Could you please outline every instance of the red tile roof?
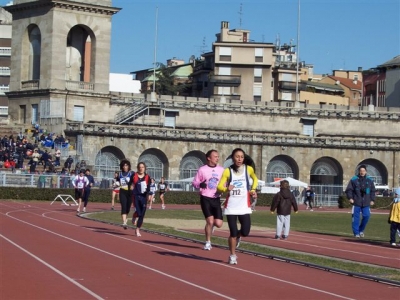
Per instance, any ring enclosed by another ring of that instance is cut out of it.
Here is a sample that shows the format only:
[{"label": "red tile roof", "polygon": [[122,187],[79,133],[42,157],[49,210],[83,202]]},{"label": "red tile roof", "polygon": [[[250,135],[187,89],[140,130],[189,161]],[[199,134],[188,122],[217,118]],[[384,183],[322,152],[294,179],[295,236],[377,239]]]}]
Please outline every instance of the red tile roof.
[{"label": "red tile roof", "polygon": [[342,78],[344,77],[331,76],[327,76],[330,78],[331,78],[336,81],[339,81],[341,85],[343,85],[351,89],[356,90],[361,90],[362,88],[362,82],[358,80],[357,80],[355,84],[352,79]]}]

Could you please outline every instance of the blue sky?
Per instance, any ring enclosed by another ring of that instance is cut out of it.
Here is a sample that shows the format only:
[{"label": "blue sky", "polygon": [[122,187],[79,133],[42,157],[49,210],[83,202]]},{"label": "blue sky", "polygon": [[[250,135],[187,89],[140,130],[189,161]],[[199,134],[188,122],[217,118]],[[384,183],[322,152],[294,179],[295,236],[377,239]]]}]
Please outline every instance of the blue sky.
[{"label": "blue sky", "polygon": [[[199,57],[201,53],[210,51],[215,40],[215,34],[219,32],[221,21],[229,21],[231,29],[240,28],[250,30],[250,38],[256,42],[275,43],[279,34],[281,43],[297,43],[297,16],[298,0],[128,0],[113,0],[112,5],[123,9],[113,16],[110,71],[114,73],[129,73],[133,71],[152,67],[154,56],[156,12],[158,6],[157,62],[166,63],[167,59],[175,57],[188,61],[191,55]],[[359,66],[365,69],[374,67],[400,54],[400,0],[301,0],[300,21],[300,59],[314,66],[315,73],[330,73],[334,69],[356,70]],[[0,0],[2,6],[10,1]]]}]

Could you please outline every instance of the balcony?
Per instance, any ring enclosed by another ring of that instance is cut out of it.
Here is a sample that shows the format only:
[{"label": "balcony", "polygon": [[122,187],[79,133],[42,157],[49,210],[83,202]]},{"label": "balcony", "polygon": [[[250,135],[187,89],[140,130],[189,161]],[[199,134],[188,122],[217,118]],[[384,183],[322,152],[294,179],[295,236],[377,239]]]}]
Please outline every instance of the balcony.
[{"label": "balcony", "polygon": [[5,95],[6,92],[9,92],[9,85],[1,85],[0,88],[0,95]]},{"label": "balcony", "polygon": [[[296,90],[296,82],[284,81],[279,81],[279,89],[282,90],[290,90],[288,91]],[[306,88],[306,84],[302,83],[298,83],[298,86],[299,90],[303,90],[303,92]]]},{"label": "balcony", "polygon": [[94,91],[94,83],[78,81],[66,81],[66,89],[69,90],[79,91],[80,90],[90,91]]},{"label": "balcony", "polygon": [[210,71],[212,70],[212,66],[211,63],[201,63],[197,65],[193,68],[193,73],[196,73],[202,71]]},{"label": "balcony", "polygon": [[241,95],[235,94],[228,94],[224,95],[220,94],[214,94],[212,97],[216,99],[221,99],[223,96],[228,103],[232,103],[232,100],[239,100],[241,99]]},{"label": "balcony", "polygon": [[11,47],[0,47],[0,56],[11,56]]},{"label": "balcony", "polygon": [[29,80],[27,81],[21,81],[21,89],[24,90],[28,90],[39,89],[39,85],[40,81],[38,80]]},{"label": "balcony", "polygon": [[10,76],[11,72],[10,73],[10,68],[8,67],[0,67],[0,76]]},{"label": "balcony", "polygon": [[241,82],[241,75],[214,75],[210,77],[210,81],[212,84],[213,82],[215,86],[226,86],[235,87],[240,86]]}]

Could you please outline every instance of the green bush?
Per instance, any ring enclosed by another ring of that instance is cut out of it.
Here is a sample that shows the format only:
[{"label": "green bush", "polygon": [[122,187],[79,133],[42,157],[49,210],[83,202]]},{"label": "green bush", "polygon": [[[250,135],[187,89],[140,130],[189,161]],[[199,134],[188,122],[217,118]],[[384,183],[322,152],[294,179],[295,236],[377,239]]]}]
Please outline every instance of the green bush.
[{"label": "green bush", "polygon": [[[30,188],[4,187],[0,187],[0,194],[2,199],[19,200],[31,200],[52,201],[60,194],[68,194],[74,197],[74,189],[64,189],[42,188]],[[165,194],[165,201],[169,204],[193,204],[200,205],[200,198],[198,192],[170,191]],[[112,190],[102,189],[95,189],[97,188],[91,190],[90,199],[91,202],[110,203],[111,201]],[[257,206],[270,206],[272,202],[273,194],[258,194]],[[158,192],[156,196],[156,201],[159,201]]]},{"label": "green bush", "polygon": [[[376,197],[374,203],[374,205],[370,207],[372,208],[375,209],[389,209],[389,207],[393,199],[389,197]],[[341,208],[351,208],[352,205],[350,203],[346,196],[347,195],[340,195],[338,201],[338,207]]]}]

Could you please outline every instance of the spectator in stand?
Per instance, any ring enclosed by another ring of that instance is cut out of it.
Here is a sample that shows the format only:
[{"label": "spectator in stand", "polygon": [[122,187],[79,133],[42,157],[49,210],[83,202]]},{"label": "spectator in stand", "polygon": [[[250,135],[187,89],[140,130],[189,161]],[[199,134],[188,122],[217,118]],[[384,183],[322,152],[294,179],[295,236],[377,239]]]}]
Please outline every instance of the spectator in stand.
[{"label": "spectator in stand", "polygon": [[80,165],[80,167],[85,169],[87,165],[86,164],[85,160],[81,160]]},{"label": "spectator in stand", "polygon": [[54,165],[56,166],[60,166],[60,163],[61,153],[60,149],[56,148],[55,150],[56,150],[54,155],[55,157]]},{"label": "spectator in stand", "polygon": [[65,168],[68,169],[68,172],[71,172],[71,170],[73,162],[73,159],[70,154],[69,156],[65,162],[64,165]]},{"label": "spectator in stand", "polygon": [[45,170],[49,163],[49,159],[50,157],[48,151],[49,150],[45,150],[40,159],[42,164],[43,164],[43,170]]},{"label": "spectator in stand", "polygon": [[41,172],[43,173],[39,173],[40,175],[38,179],[38,188],[45,188],[46,180],[45,172]]},{"label": "spectator in stand", "polygon": [[91,194],[91,189],[94,185],[95,184],[94,179],[94,177],[90,174],[90,170],[88,169],[85,170],[85,175],[88,180],[88,184],[85,187],[84,195],[83,197],[84,205],[83,212],[86,212],[86,208],[89,200],[90,192]]}]

